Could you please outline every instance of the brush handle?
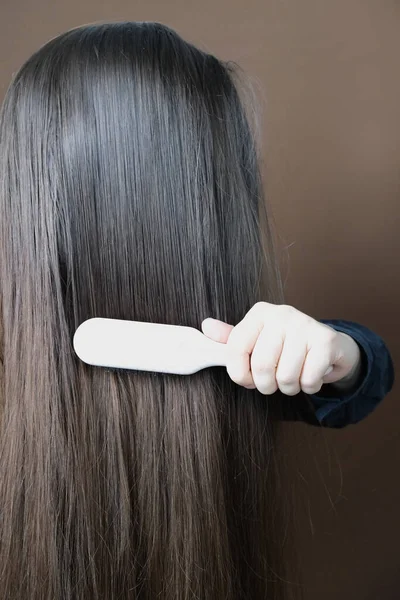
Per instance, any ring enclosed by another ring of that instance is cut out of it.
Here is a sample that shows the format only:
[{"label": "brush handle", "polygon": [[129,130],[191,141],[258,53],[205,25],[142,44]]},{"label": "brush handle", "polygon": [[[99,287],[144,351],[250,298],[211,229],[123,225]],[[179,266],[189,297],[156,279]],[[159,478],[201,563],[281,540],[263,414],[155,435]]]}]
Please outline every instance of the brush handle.
[{"label": "brush handle", "polygon": [[73,343],[76,354],[84,362],[91,365],[105,367],[186,375],[194,373],[202,369],[215,366],[226,366],[228,354],[227,346],[209,339],[198,330],[190,327],[148,323],[113,319],[93,318],[82,323],[75,332]]}]

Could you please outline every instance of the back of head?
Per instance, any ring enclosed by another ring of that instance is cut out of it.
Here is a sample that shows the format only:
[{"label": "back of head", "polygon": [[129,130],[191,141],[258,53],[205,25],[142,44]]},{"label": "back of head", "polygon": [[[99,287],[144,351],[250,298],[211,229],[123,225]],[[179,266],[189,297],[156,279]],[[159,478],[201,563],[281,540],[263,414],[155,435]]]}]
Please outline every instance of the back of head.
[{"label": "back of head", "polygon": [[205,317],[212,316],[236,324],[257,300],[282,301],[281,290],[272,246],[263,242],[260,227],[263,203],[255,145],[229,66],[190,45],[167,27],[152,23],[117,23],[82,27],[59,36],[36,53],[17,74],[6,96],[0,124],[1,294],[4,360],[0,477],[0,597],[10,599],[50,600],[89,599],[253,599],[285,597],[275,471],[275,428],[268,415],[268,398],[232,384],[223,368],[211,369],[189,377],[114,371],[83,365],[74,354],[71,341],[76,327],[87,318],[100,317],[149,321],[198,327]]}]

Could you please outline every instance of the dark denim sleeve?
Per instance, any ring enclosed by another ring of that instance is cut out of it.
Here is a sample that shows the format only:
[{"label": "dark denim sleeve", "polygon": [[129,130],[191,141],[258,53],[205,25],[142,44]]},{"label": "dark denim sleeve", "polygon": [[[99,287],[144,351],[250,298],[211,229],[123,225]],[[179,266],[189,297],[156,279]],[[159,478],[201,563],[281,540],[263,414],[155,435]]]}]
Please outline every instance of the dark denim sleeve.
[{"label": "dark denim sleeve", "polygon": [[[363,376],[357,389],[347,394],[342,395],[330,384],[325,384],[317,394],[306,396],[311,402],[317,422],[326,427],[341,428],[349,424],[357,423],[371,413],[374,409],[391,390],[395,381],[393,361],[388,349],[381,337],[363,325],[354,322],[342,320],[321,320],[320,322],[328,325],[336,330],[350,335],[358,344],[361,351]],[[308,419],[306,411],[304,420],[312,424],[313,420]]]}]

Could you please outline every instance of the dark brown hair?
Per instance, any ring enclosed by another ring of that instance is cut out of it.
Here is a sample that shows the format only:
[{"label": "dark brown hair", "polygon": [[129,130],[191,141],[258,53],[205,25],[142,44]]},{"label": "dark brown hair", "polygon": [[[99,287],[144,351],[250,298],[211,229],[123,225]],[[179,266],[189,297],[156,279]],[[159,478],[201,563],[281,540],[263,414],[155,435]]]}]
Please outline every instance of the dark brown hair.
[{"label": "dark brown hair", "polygon": [[29,59],[14,78],[3,105],[0,126],[0,186],[1,241],[0,270],[4,365],[2,396],[0,482],[0,597],[5,600],[139,599],[154,600],[245,600],[294,598],[292,587],[285,583],[285,530],[277,423],[270,418],[268,398],[233,384],[222,367],[183,377],[92,368],[80,362],[72,350],[72,336],[79,323],[93,316],[197,326],[209,315],[236,324],[257,300],[282,303],[282,290],[263,198],[254,139],[234,82],[234,68],[187,43],[167,27],[153,23],[116,23],[81,27],[53,39]]}]

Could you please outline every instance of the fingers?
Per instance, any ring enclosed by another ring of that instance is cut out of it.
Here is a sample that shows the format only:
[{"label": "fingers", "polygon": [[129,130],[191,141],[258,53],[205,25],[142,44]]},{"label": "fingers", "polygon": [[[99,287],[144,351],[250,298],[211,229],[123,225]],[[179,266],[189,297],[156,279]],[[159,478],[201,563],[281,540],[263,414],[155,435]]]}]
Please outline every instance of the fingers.
[{"label": "fingers", "polygon": [[227,371],[232,380],[236,383],[250,389],[254,389],[255,383],[252,376],[250,362],[250,358],[257,340],[263,327],[263,323],[258,317],[256,312],[253,307],[239,324],[232,329],[227,344],[230,351],[227,366]]},{"label": "fingers", "polygon": [[251,373],[256,387],[262,394],[269,395],[275,393],[278,389],[287,396],[294,396],[302,391],[308,394],[318,393],[324,383],[323,379],[327,371],[331,372],[329,352],[324,352],[320,345],[308,350],[306,337],[294,334],[286,335],[285,339],[263,328],[255,345],[251,358]]},{"label": "fingers", "polygon": [[315,394],[319,392],[323,384],[328,382],[329,380],[325,375],[332,373],[334,369],[331,365],[332,359],[329,351],[325,350],[323,345],[314,345],[308,352],[306,358],[300,380],[301,389],[308,394]]},{"label": "fingers", "polygon": [[270,329],[268,332],[267,328],[263,328],[257,340],[251,356],[251,371],[255,386],[263,394],[273,394],[278,388],[276,377],[276,371],[283,345],[283,337],[281,333],[274,334]]},{"label": "fingers", "polygon": [[[254,389],[255,387],[250,370],[250,354],[255,342],[257,338],[257,332],[252,336],[253,343],[249,342],[249,331],[246,325],[248,320],[245,316],[246,322],[243,326],[243,321],[234,327],[216,319],[208,318],[203,321],[201,327],[204,335],[217,342],[229,344],[230,351],[230,358],[227,364],[227,371],[232,380],[236,383],[250,389]],[[232,337],[231,334],[234,329],[236,331]]]},{"label": "fingers", "polygon": [[277,368],[276,375],[277,386],[282,393],[291,396],[298,394],[301,390],[300,378],[307,353],[307,344],[306,337],[295,329],[290,332],[286,332],[282,350]]}]

